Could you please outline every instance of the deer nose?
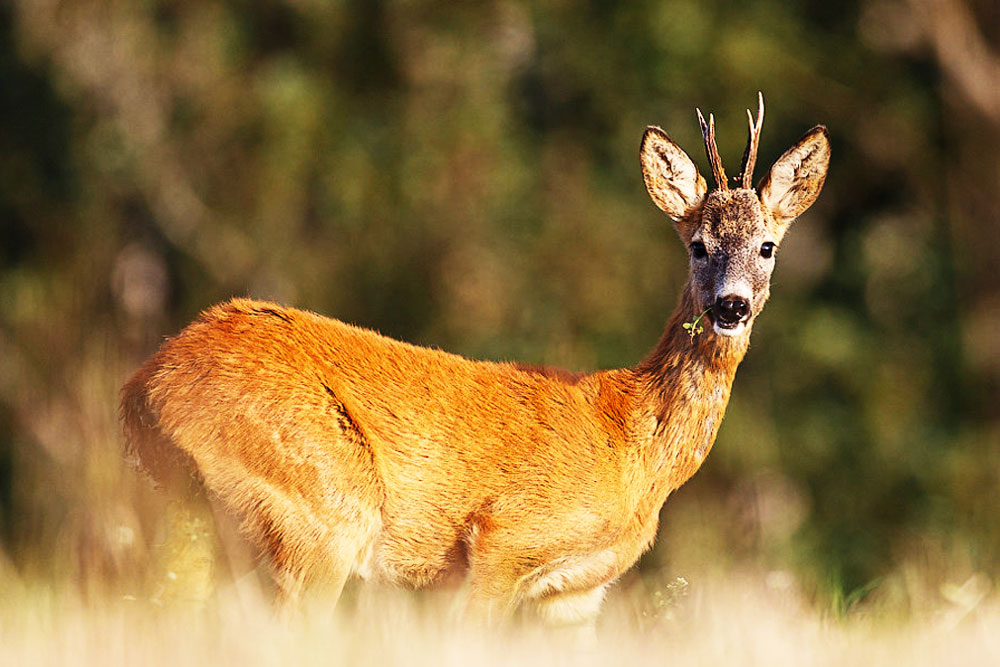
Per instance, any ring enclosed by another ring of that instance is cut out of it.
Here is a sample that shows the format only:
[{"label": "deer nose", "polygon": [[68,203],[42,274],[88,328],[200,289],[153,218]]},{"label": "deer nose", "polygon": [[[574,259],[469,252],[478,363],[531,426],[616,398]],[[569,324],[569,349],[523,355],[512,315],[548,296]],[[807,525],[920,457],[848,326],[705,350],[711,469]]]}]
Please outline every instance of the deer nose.
[{"label": "deer nose", "polygon": [[729,295],[718,297],[713,312],[723,324],[735,324],[745,318],[749,312],[749,304],[744,298],[734,295]]}]

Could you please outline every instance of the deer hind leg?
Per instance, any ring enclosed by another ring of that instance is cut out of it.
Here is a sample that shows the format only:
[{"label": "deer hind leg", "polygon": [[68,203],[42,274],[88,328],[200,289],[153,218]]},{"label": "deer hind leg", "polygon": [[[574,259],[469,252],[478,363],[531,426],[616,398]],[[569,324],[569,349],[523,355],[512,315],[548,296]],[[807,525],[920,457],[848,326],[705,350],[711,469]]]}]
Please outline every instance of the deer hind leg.
[{"label": "deer hind leg", "polygon": [[325,607],[333,609],[348,578],[353,574],[366,575],[372,544],[377,531],[379,519],[373,510],[324,505],[314,507],[258,478],[243,480],[250,500],[237,504],[244,519],[243,530],[264,552],[269,559],[276,587],[278,608],[287,612],[302,607]]},{"label": "deer hind leg", "polygon": [[191,603],[200,606],[208,602],[215,592],[215,580],[216,562],[219,552],[210,509],[202,494],[170,498],[166,507],[165,540],[156,547],[153,567],[149,572],[150,601],[156,604]]},{"label": "deer hind leg", "polygon": [[126,452],[134,465],[145,472],[165,494],[167,499],[164,515],[164,539],[154,547],[152,567],[147,571],[144,587],[149,598],[155,604],[182,602],[205,604],[215,592],[214,578],[216,559],[220,552],[210,505],[193,459],[174,445],[173,441],[162,433],[146,410],[142,397],[127,394],[128,400],[123,406],[127,447]]},{"label": "deer hind leg", "polygon": [[274,580],[277,587],[276,603],[279,610],[286,613],[319,607],[333,608],[337,603],[352,569],[352,563],[346,559],[337,557],[336,550],[339,545],[333,544],[328,536],[307,547],[296,546],[288,539],[272,540],[268,548]]}]

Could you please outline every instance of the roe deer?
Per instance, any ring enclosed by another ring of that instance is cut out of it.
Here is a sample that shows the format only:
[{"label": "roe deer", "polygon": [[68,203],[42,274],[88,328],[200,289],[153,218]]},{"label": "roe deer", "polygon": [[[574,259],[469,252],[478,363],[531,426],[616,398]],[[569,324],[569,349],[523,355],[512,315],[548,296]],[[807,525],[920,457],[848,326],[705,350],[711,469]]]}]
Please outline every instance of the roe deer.
[{"label": "roe deer", "polygon": [[122,389],[121,412],[128,450],[155,480],[195,476],[224,507],[241,519],[244,531],[270,558],[280,594],[295,599],[304,586],[323,585],[336,596],[351,575],[419,588],[437,582],[456,567],[469,572],[468,613],[477,618],[503,618],[523,602],[535,603],[542,619],[552,624],[594,622],[607,587],[653,545],[660,510],[668,496],[696,472],[712,447],[755,319],[768,299],[775,252],[790,223],[814,202],[824,183],[830,152],[827,129],[817,125],[776,161],[755,191],[751,184],[763,117],[763,97],[759,96],[737,187],[730,187],[715,144],[714,117],[698,116],[716,188],[709,192],[693,161],[659,127],[646,128],[639,155],[646,188],[654,203],[671,218],[690,255],[690,276],[660,341],[636,367],[579,375],[511,363],[482,362],[407,344],[314,313],[241,298],[213,307],[159,349]]}]

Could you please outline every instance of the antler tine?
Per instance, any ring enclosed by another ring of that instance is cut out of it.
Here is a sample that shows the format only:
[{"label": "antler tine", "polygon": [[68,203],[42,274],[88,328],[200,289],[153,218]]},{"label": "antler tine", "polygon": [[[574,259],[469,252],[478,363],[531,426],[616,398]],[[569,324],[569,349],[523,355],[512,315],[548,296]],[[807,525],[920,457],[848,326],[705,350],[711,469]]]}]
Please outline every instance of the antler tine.
[{"label": "antler tine", "polygon": [[708,123],[707,124],[700,110],[696,108],[707,156],[712,170],[714,179],[718,188],[725,190],[729,189],[728,182],[717,147],[715,138],[714,115],[710,114]]},{"label": "antler tine", "polygon": [[762,93],[758,91],[758,110],[756,122],[754,120],[751,111],[747,109],[748,120],[749,124],[749,135],[747,144],[742,161],[741,172],[742,187],[749,190],[752,186],[753,173],[756,161],[759,144],[760,136],[764,115],[764,105]]}]

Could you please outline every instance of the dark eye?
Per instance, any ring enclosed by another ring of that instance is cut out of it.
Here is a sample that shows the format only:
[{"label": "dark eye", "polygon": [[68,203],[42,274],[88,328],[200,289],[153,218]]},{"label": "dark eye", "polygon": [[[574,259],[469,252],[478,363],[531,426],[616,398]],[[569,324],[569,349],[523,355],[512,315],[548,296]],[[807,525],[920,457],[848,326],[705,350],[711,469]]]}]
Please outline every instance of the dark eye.
[{"label": "dark eye", "polygon": [[696,241],[691,243],[690,248],[692,255],[695,259],[702,259],[707,256],[707,252],[706,248],[704,244]]},{"label": "dark eye", "polygon": [[766,242],[761,246],[760,253],[763,258],[772,258],[775,247],[775,244],[771,242]]}]

